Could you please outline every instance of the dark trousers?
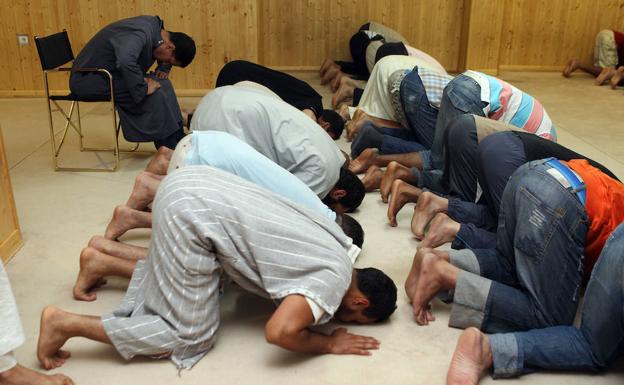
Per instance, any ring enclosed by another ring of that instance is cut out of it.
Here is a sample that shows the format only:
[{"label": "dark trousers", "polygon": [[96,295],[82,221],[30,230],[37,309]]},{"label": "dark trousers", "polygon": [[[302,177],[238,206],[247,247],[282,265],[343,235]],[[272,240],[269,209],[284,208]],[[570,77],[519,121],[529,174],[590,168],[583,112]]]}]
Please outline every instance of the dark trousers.
[{"label": "dark trousers", "polygon": [[383,40],[382,36],[378,35],[372,38],[367,35],[362,28],[369,28],[364,24],[359,31],[350,38],[349,46],[353,62],[340,61],[336,61],[336,64],[340,65],[342,71],[353,76],[354,78],[362,80],[367,80],[370,75],[366,63],[366,49],[369,43],[376,40]]},{"label": "dark trousers", "polygon": [[436,122],[434,137],[431,150],[422,152],[421,157],[423,161],[423,171],[415,174],[418,180],[417,185],[421,187],[425,187],[442,194],[447,194],[449,187],[444,175],[447,171],[446,166],[447,152],[446,148],[448,128],[451,122],[461,115],[470,114],[484,116],[483,110],[484,104],[481,100],[481,93],[479,84],[473,79],[464,75],[459,75],[450,81],[444,91]]},{"label": "dark trousers", "polygon": [[353,141],[351,145],[351,154],[352,158],[356,158],[363,151],[367,148],[373,148],[378,149],[380,154],[397,154],[415,152],[421,151],[425,149],[422,145],[416,142],[412,132],[408,129],[399,129],[383,127],[378,128],[370,122],[365,122],[360,132]]},{"label": "dark trousers", "polygon": [[[452,245],[454,249],[468,248],[475,249],[496,248],[496,231],[503,192],[511,175],[522,165],[526,163],[527,159],[523,143],[513,132],[499,132],[488,136],[481,141],[474,156],[465,160],[471,163],[461,164],[461,160],[451,157],[451,169],[455,169],[454,173],[460,173],[464,169],[466,174],[476,173],[482,192],[479,203],[473,203],[474,199],[466,200],[456,197],[449,198],[448,216],[461,223],[460,231]],[[455,186],[460,186],[469,180],[465,178],[459,182],[455,182]]]},{"label": "dark trousers", "polygon": [[438,109],[433,107],[430,103],[424,86],[418,72],[418,68],[416,66],[410,73],[406,75],[400,85],[400,96],[403,111],[407,120],[409,130],[412,132],[413,140],[421,144],[426,149],[430,149],[433,143],[435,131],[436,122],[438,115]]},{"label": "dark trousers", "polygon": [[322,97],[307,83],[288,74],[265,67],[248,61],[240,60],[236,60],[225,64],[219,73],[216,82],[216,87],[232,85],[242,81],[251,81],[262,85],[268,88],[274,92],[283,100],[287,103],[300,110],[307,109],[313,110],[317,117],[323,112]]}]

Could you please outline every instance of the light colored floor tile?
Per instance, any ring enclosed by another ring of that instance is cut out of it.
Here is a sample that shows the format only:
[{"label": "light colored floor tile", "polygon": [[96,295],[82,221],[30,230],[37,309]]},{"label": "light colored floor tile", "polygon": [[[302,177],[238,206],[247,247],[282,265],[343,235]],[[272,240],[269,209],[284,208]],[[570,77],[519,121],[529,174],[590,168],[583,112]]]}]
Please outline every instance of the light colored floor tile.
[{"label": "light colored floor tile", "polygon": [[[399,289],[399,308],[390,321],[381,325],[349,326],[350,331],[374,336],[382,341],[381,349],[369,357],[337,356],[310,356],[290,353],[265,343],[262,328],[273,308],[272,304],[232,288],[226,294],[222,303],[222,325],[216,347],[192,370],[179,375],[168,361],[136,359],[127,364],[108,346],[80,339],[71,340],[66,346],[74,355],[60,371],[72,376],[77,384],[146,383],[157,385],[181,383],[276,384],[374,384],[383,383],[406,384],[443,384],[450,358],[460,331],[447,327],[449,307],[439,302],[433,305],[438,320],[427,327],[419,327],[412,321],[411,310],[402,288],[417,242],[410,234],[411,204],[399,214],[399,228],[391,229],[386,223],[386,205],[382,203],[377,193],[369,193],[355,216],[366,229],[365,247],[357,265],[381,267],[394,279]],[[70,311],[99,315],[113,310],[121,299],[127,281],[116,278],[98,292],[97,302],[85,303],[72,300],[71,291],[78,269],[78,255],[93,234],[102,234],[115,205],[124,203],[132,187],[134,178],[149,160],[147,155],[124,155],[120,171],[113,173],[83,173],[53,172],[51,168],[49,134],[45,105],[41,99],[4,99],[0,105],[0,123],[3,129],[19,216],[26,244],[7,266],[28,339],[17,352],[18,357],[26,366],[37,367],[35,352],[40,310],[47,304],[54,304]],[[501,76],[541,100],[558,126],[560,142],[603,163],[620,176],[624,176],[624,126],[623,91],[593,86],[590,78],[582,75],[567,80],[554,73],[509,73]],[[604,376],[541,373],[527,376],[515,382],[537,384],[621,384],[624,377],[624,365],[621,364]],[[109,137],[106,106],[84,106],[83,113],[97,128],[92,134],[96,142],[106,143]],[[316,73],[304,73],[299,75],[321,91],[327,105],[331,95],[328,89],[320,86]],[[140,245],[147,245],[147,231],[134,231],[122,239]],[[181,106],[191,109],[200,98],[181,98]],[[342,140],[338,144],[347,151],[348,143]],[[97,162],[92,157],[79,162]],[[74,155],[69,152],[67,160],[73,160]]]}]

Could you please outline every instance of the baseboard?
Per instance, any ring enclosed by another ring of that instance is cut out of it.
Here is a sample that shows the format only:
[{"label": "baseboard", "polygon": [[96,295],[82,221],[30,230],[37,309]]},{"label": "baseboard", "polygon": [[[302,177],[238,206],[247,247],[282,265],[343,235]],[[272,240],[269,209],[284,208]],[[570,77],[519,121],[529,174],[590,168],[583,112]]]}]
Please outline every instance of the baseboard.
[{"label": "baseboard", "polygon": [[320,68],[320,64],[317,66],[270,66],[270,68],[279,71],[302,71],[300,72],[307,71],[318,71]]},{"label": "baseboard", "polygon": [[523,72],[561,72],[565,65],[558,66],[530,65],[500,65],[498,69],[502,71]]},{"label": "baseboard", "polygon": [[205,96],[208,92],[212,90],[213,89],[176,89],[175,92],[177,97],[201,97]]},{"label": "baseboard", "polygon": [[496,76],[499,74],[499,70],[497,68],[481,69],[477,69],[469,68],[472,70],[483,73],[488,74],[486,75]]},{"label": "baseboard", "polygon": [[0,243],[0,256],[3,262],[6,263],[11,259],[23,244],[21,233],[19,229],[15,229],[7,238]]}]

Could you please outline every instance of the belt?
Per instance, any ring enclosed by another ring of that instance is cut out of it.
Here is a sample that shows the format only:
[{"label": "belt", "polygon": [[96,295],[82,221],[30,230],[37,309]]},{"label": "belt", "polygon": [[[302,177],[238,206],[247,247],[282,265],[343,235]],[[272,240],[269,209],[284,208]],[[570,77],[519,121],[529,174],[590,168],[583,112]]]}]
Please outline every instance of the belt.
[{"label": "belt", "polygon": [[586,187],[583,181],[579,175],[572,171],[569,167],[565,166],[562,162],[555,158],[550,158],[544,163],[552,168],[545,170],[552,176],[564,187],[576,195],[580,202],[585,206],[586,202]]}]

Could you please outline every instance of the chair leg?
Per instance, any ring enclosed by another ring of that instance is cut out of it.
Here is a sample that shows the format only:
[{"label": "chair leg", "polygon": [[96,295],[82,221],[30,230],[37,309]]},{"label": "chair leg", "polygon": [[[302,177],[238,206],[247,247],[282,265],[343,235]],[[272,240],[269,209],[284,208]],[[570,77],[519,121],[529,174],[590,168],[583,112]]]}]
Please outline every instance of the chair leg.
[{"label": "chair leg", "polygon": [[79,137],[80,151],[82,152],[84,151],[83,136],[81,124],[80,106],[80,102],[76,102],[77,117],[78,119],[77,124],[78,122],[78,131]]},{"label": "chair leg", "polygon": [[[118,168],[120,163],[119,152],[119,139],[118,137],[120,126],[117,122],[117,115],[114,104],[114,98],[115,97],[111,96],[111,109],[113,121],[113,137],[114,143],[113,154],[115,159],[115,163],[114,170]],[[111,94],[112,96],[112,91]]]},{"label": "chair leg", "polygon": [[56,101],[54,101],[54,102],[56,106],[59,110],[65,117],[66,118],[66,122],[64,127],[63,134],[56,151],[55,156],[59,157],[58,156],[66,138],[68,130],[70,125],[76,129],[76,128],[71,121],[73,114],[76,102],[72,101],[70,108],[69,114],[66,114],[60,107]]},{"label": "chair leg", "polygon": [[55,140],[53,120],[52,115],[52,111],[49,96],[49,91],[47,71],[43,71],[43,80],[47,106],[48,112],[48,117],[50,133],[50,140],[52,148],[52,159],[55,172],[58,170],[57,153]]}]

